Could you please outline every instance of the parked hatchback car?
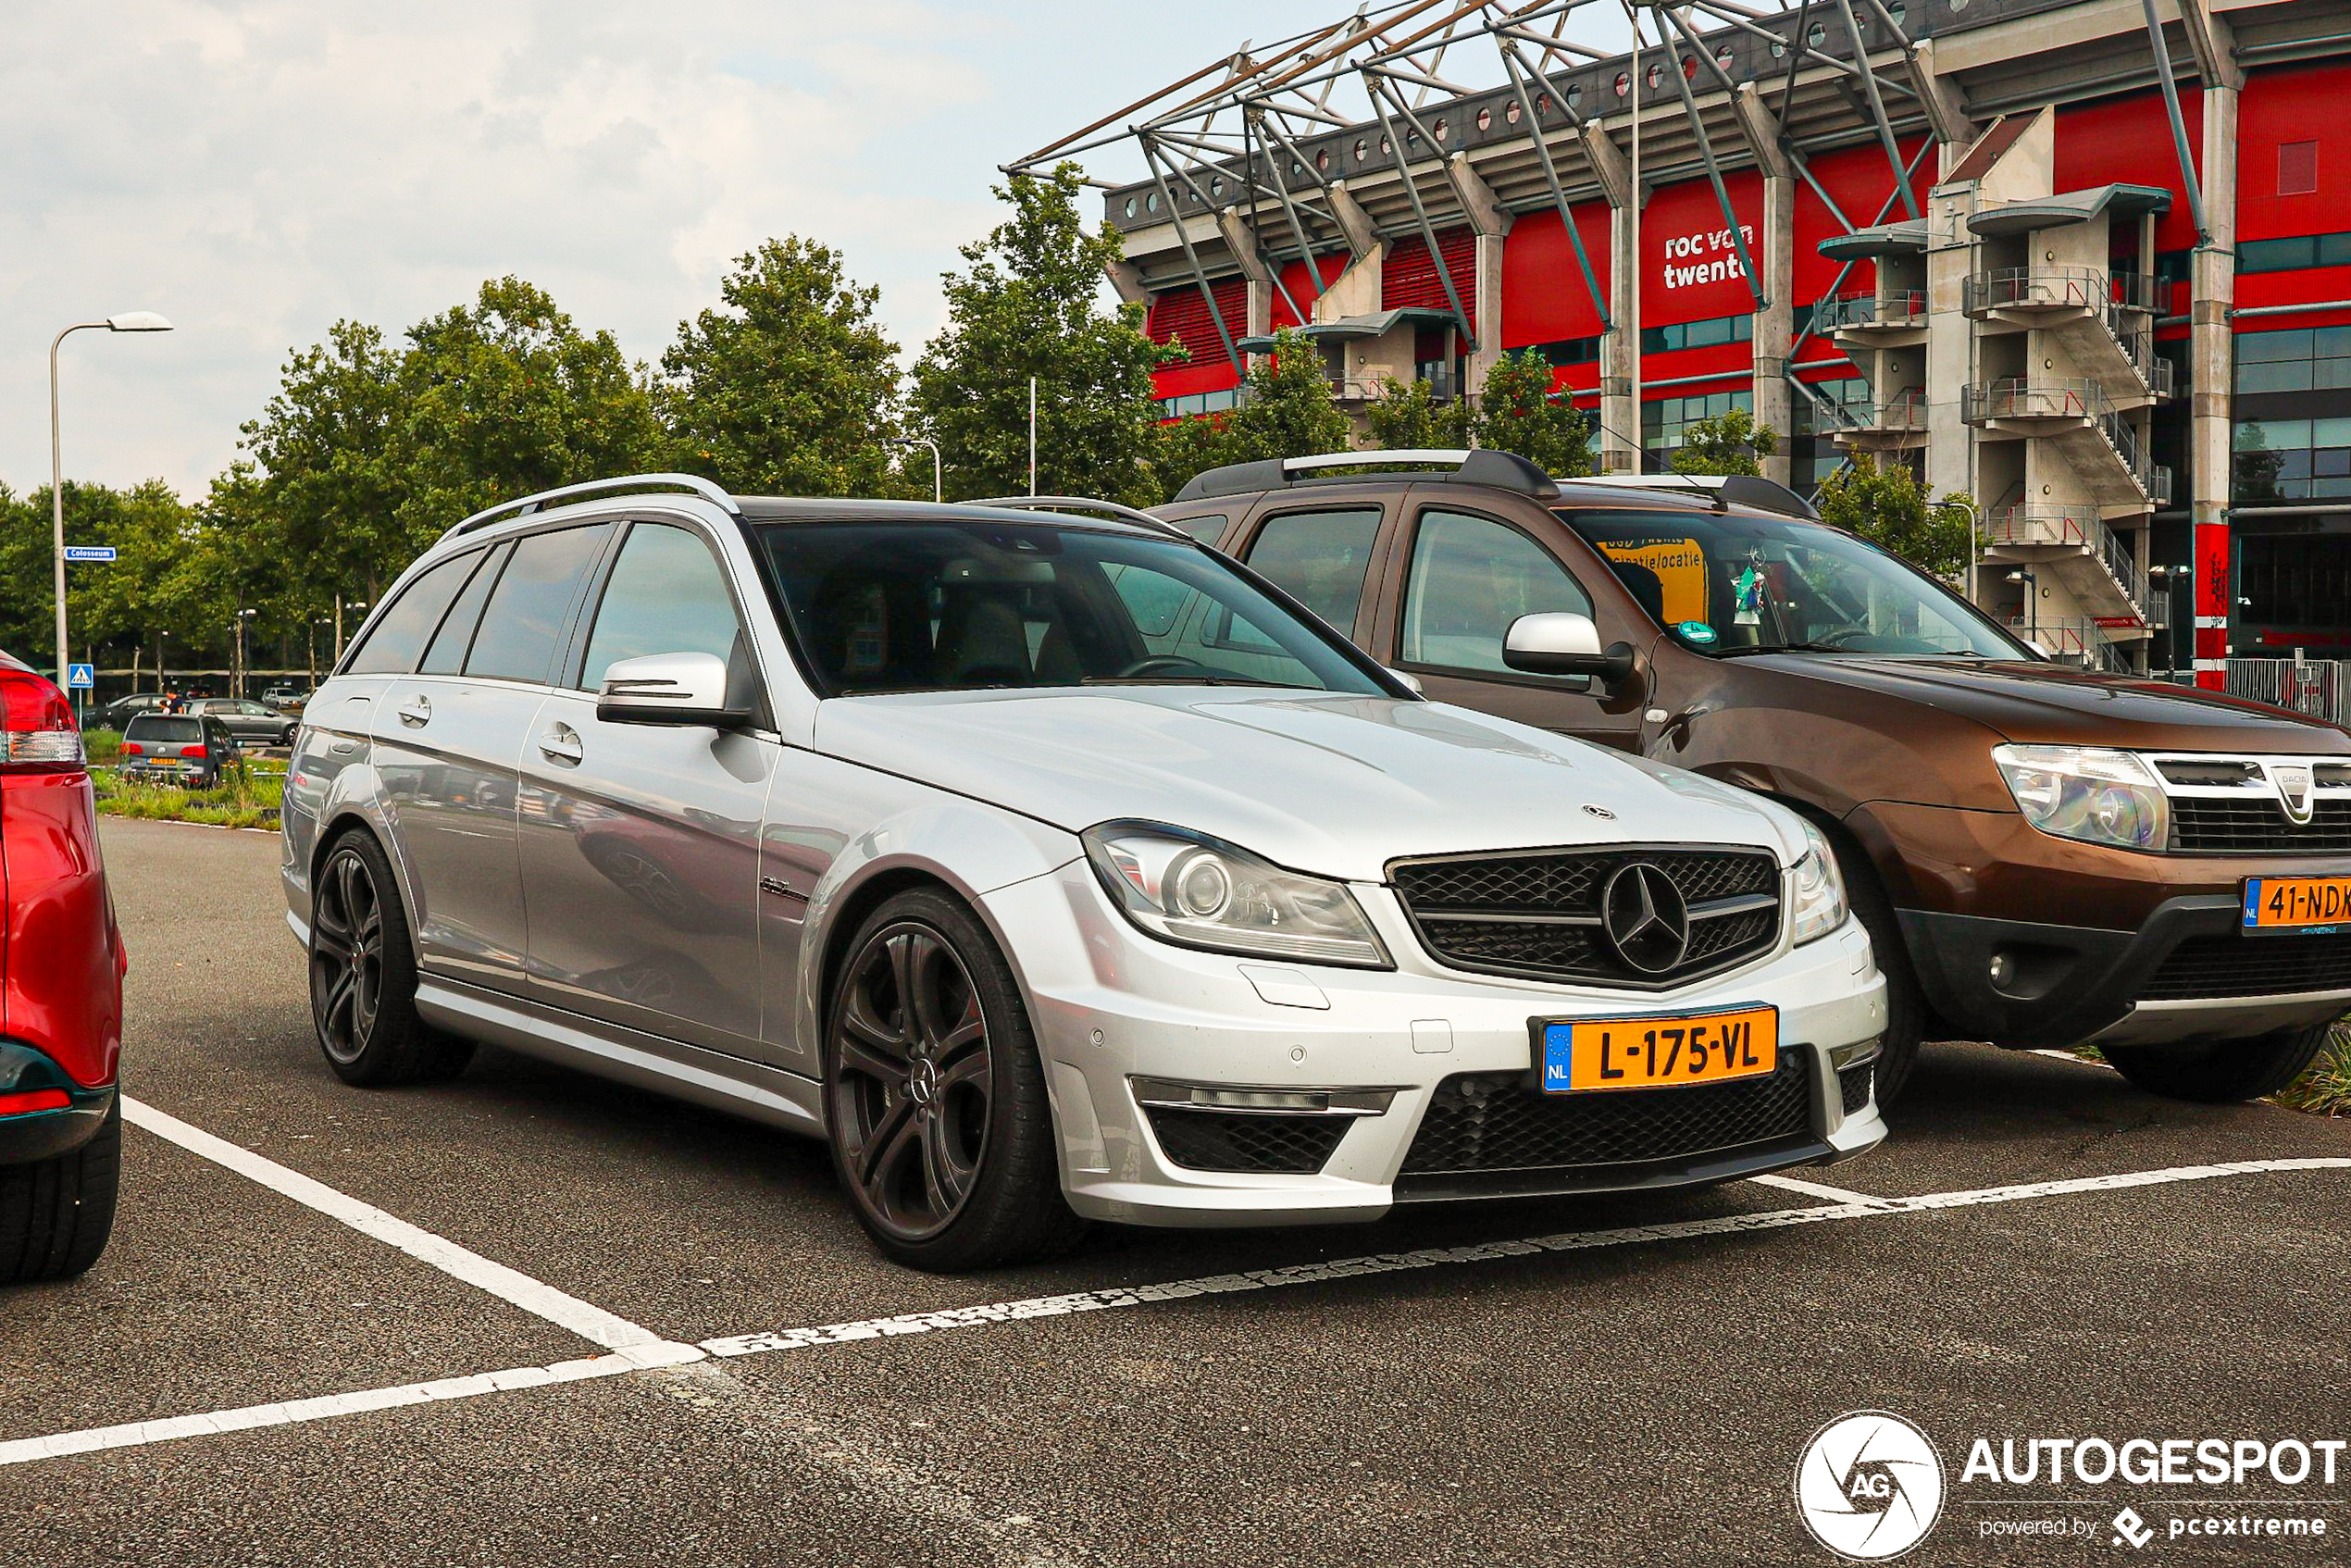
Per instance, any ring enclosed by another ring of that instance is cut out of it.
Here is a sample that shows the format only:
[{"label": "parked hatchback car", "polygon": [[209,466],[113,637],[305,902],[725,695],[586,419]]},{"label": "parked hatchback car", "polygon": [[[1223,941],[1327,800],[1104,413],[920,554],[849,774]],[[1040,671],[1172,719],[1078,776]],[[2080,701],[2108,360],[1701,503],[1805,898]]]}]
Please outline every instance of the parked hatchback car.
[{"label": "parked hatchback car", "polygon": [[70,704],[56,685],[4,653],[0,654],[0,887],[5,890],[6,941],[0,943],[0,1286],[81,1274],[102,1254],[114,1222],[120,1163],[120,1118],[117,1084],[121,1027],[121,978],[127,963],[108,895],[97,838],[93,791]]},{"label": "parked hatchback car", "polygon": [[1193,1226],[1375,1219],[1401,1202],[1703,1183],[1860,1154],[1884,1136],[1870,1089],[1885,993],[1822,839],[1793,813],[1687,773],[1426,701],[1251,573],[1158,525],[974,506],[736,499],[699,480],[632,480],[554,492],[466,520],[409,569],[312,703],[283,799],[283,878],[327,1061],[354,1084],[448,1075],[481,1039],[827,1139],[858,1218],[893,1256],[926,1268],[965,1268],[1050,1252],[1086,1218]]},{"label": "parked hatchback car", "polygon": [[190,703],[188,712],[218,719],[234,740],[244,745],[291,747],[299,728],[299,720],[254,699],[226,698],[207,698]]},{"label": "parked hatchback car", "polygon": [[125,728],[118,755],[118,768],[126,778],[143,782],[176,784],[187,788],[210,788],[218,784],[242,753],[221,719],[207,715],[147,713],[135,716]]},{"label": "parked hatchback car", "polygon": [[2090,1041],[2142,1088],[2195,1100],[2236,1100],[2274,1092],[2307,1067],[2351,994],[2351,734],[2317,719],[2149,678],[2101,674],[2052,663],[1928,576],[1818,518],[1785,489],[1754,479],[1558,482],[1508,454],[1452,454],[1424,470],[1323,475],[1328,458],[1244,465],[1200,475],[1165,513],[1178,527],[1218,542],[1441,700],[1702,773],[1785,803],[1835,843],[1892,989],[1880,1099],[1897,1095],[1922,1036],[2053,1048]]}]

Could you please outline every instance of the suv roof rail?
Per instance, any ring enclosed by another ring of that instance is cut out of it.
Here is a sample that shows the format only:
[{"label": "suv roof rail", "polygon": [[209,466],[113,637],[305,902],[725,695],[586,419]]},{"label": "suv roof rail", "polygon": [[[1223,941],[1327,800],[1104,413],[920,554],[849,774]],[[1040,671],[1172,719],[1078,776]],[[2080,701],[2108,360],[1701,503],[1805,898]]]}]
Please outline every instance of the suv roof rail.
[{"label": "suv roof rail", "polygon": [[1407,449],[1403,450],[1350,452],[1263,460],[1209,469],[1192,478],[1174,499],[1182,502],[1287,488],[1300,479],[1312,479],[1317,470],[1341,467],[1366,470],[1356,474],[1325,476],[1323,483],[1392,478],[1405,466],[1450,465],[1454,471],[1414,476],[1427,480],[1464,483],[1509,490],[1549,501],[1559,494],[1558,483],[1535,464],[1514,454],[1487,449]]},{"label": "suv roof rail", "polygon": [[1800,495],[1775,481],[1751,475],[1719,476],[1669,473],[1654,474],[1587,476],[1565,481],[1574,485],[1643,489],[1695,494],[1711,501],[1718,511],[1737,504],[1815,521],[1820,520],[1817,510]]},{"label": "suv roof rail", "polygon": [[444,541],[479,529],[509,516],[529,516],[554,503],[605,492],[653,492],[683,490],[699,495],[731,513],[740,513],[736,501],[725,489],[701,477],[675,473],[653,473],[588,481],[541,492],[490,507],[457,523],[441,537]]},{"label": "suv roof rail", "polygon": [[1188,540],[1192,537],[1170,523],[1140,509],[1097,498],[1065,495],[1022,495],[975,499],[963,504],[1053,512],[1095,512]]}]

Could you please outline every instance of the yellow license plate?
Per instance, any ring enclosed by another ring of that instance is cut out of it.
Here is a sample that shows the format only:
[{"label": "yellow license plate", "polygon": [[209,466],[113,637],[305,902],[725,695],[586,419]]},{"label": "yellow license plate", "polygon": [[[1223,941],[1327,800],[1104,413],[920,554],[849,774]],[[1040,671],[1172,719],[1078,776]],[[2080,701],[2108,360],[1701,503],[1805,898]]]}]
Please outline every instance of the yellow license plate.
[{"label": "yellow license plate", "polygon": [[2269,932],[2321,927],[2351,923],[2351,877],[2304,877],[2247,878],[2244,890],[2242,926],[2247,932]]},{"label": "yellow license plate", "polygon": [[1548,1092],[1579,1092],[1688,1086],[1771,1075],[1777,1063],[1777,1008],[1752,1006],[1694,1014],[1547,1022],[1542,1027],[1542,1089]]}]

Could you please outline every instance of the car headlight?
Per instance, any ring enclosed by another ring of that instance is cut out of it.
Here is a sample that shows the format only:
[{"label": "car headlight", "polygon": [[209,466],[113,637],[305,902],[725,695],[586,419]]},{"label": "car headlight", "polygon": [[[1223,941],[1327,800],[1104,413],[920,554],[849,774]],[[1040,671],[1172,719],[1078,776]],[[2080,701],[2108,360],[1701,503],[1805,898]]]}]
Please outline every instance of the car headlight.
[{"label": "car headlight", "polygon": [[1246,955],[1362,967],[1389,967],[1389,957],[1346,885],[1282,869],[1227,843],[1175,828],[1145,824],[1110,823],[1088,829],[1081,836],[1089,860],[1107,890],[1131,921],[1154,937],[1183,945]]},{"label": "car headlight", "polygon": [[1799,945],[1835,931],[1845,922],[1848,907],[1840,868],[1830,842],[1816,826],[1807,820],[1803,823],[1809,848],[1794,870],[1794,942]]},{"label": "car headlight", "polygon": [[2030,744],[1995,746],[1991,755],[2029,825],[2053,836],[2138,851],[2161,852],[2168,844],[2168,803],[2159,780],[2147,764],[2134,753],[2108,749]]}]

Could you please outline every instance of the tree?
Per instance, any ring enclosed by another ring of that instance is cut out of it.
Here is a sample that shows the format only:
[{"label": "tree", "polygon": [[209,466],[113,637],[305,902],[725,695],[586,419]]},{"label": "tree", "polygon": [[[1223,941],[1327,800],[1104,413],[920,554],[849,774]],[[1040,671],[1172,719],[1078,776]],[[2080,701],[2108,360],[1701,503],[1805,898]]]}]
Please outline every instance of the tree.
[{"label": "tree", "polygon": [[243,445],[258,469],[284,560],[300,561],[321,603],[330,604],[338,591],[353,601],[368,600],[415,554],[407,529],[396,516],[405,496],[400,354],[387,347],[379,329],[343,319],[333,324],[326,342],[292,354],[261,417],[243,425]]},{"label": "tree", "polygon": [[900,487],[890,445],[897,436],[898,347],[874,321],[879,290],[846,280],[840,252],[789,235],[742,256],[720,285],[724,309],[705,310],[679,327],[677,341],[664,355],[656,402],[671,437],[676,468],[707,476],[732,492],[820,496],[890,494]]},{"label": "tree", "polygon": [[1437,403],[1430,382],[1418,379],[1407,387],[1391,377],[1383,380],[1380,397],[1368,402],[1364,413],[1374,444],[1382,450],[1451,449],[1466,445],[1469,428],[1467,411],[1460,403]]},{"label": "tree", "polygon": [[1087,230],[1078,214],[1081,171],[1065,163],[1047,176],[1015,175],[995,193],[1013,211],[986,239],[961,248],[969,270],[943,275],[949,325],[928,343],[913,374],[915,421],[943,450],[949,494],[964,497],[1019,492],[1027,489],[1029,378],[1038,380],[1038,488],[1144,504],[1157,499],[1150,460],[1157,445],[1151,369],[1170,355],[1144,336],[1139,305],[1105,311],[1098,300],[1106,267],[1123,257],[1123,243],[1113,232]]},{"label": "tree", "polygon": [[1518,454],[1555,478],[1583,477],[1592,472],[1589,423],[1562,390],[1556,390],[1552,367],[1537,351],[1503,355],[1486,376],[1471,429],[1477,446]]},{"label": "tree", "polygon": [[1897,462],[1881,467],[1869,453],[1856,454],[1850,469],[1833,476],[1822,488],[1817,507],[1823,520],[1848,530],[1935,576],[1953,579],[1965,568],[1972,547],[1972,513],[1962,500],[1953,495],[1930,507],[1909,467]]},{"label": "tree", "polygon": [[1760,459],[1775,454],[1779,439],[1769,427],[1758,425],[1749,412],[1735,408],[1720,417],[1698,419],[1686,428],[1683,445],[1673,454],[1673,467],[1675,472],[1701,475],[1760,474]]},{"label": "tree", "polygon": [[1321,358],[1311,340],[1293,329],[1277,333],[1274,353],[1255,359],[1240,389],[1237,410],[1229,414],[1176,420],[1159,427],[1153,466],[1163,497],[1171,497],[1195,474],[1227,464],[1344,451],[1351,445],[1352,426],[1335,403]]}]

